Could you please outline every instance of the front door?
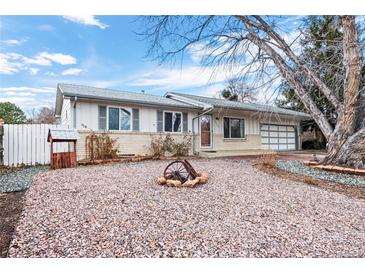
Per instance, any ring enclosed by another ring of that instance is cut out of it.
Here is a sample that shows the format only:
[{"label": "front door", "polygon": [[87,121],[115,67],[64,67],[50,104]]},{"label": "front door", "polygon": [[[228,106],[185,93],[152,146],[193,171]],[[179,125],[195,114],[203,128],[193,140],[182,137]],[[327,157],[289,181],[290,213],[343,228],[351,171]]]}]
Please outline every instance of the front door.
[{"label": "front door", "polygon": [[200,131],[201,143],[201,147],[211,147],[212,140],[212,120],[211,115],[204,115],[200,117]]}]

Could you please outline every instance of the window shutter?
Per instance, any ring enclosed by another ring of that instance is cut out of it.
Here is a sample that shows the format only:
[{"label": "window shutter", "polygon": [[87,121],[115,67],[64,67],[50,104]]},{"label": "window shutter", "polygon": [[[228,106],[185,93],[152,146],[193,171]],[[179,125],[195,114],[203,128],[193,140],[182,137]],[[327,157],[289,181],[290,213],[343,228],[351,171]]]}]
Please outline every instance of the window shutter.
[{"label": "window shutter", "polygon": [[99,115],[98,120],[98,124],[99,130],[106,130],[106,118],[107,110],[106,106],[99,106],[98,117]]},{"label": "window shutter", "polygon": [[140,130],[139,123],[139,109],[133,108],[132,111],[133,122],[132,123],[132,130],[134,131],[138,131]]},{"label": "window shutter", "polygon": [[183,113],[183,126],[182,124],[183,128],[183,132],[188,132],[188,113]]},{"label": "window shutter", "polygon": [[157,110],[157,130],[158,132],[162,132],[163,130],[163,111],[161,110]]}]

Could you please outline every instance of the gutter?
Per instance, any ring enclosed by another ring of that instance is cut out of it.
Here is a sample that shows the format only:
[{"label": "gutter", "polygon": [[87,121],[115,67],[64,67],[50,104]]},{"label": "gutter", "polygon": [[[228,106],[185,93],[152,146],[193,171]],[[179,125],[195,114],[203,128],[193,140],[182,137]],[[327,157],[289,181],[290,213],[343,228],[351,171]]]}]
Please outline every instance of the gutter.
[{"label": "gutter", "polygon": [[192,128],[193,138],[192,142],[193,148],[193,152],[194,156],[196,154],[195,143],[195,128],[194,123],[197,118],[199,118],[204,115],[212,111],[213,111],[214,107],[215,106],[212,106],[206,110],[202,113],[192,119]]}]

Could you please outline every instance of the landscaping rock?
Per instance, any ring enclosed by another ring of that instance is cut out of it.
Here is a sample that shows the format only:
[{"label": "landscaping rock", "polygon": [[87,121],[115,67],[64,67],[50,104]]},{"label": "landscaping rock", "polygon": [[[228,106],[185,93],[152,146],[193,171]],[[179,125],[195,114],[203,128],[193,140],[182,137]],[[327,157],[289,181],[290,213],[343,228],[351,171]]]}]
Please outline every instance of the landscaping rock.
[{"label": "landscaping rock", "polygon": [[28,188],[32,182],[32,177],[38,173],[44,171],[48,170],[50,168],[47,166],[37,166],[33,167],[27,167],[16,169],[10,172],[7,172],[3,174],[0,174],[0,193],[3,192],[11,192],[20,191],[24,190]]},{"label": "landscaping rock", "polygon": [[162,187],[155,182],[169,161],[148,161],[133,163],[113,164],[54,170],[36,175],[33,183],[26,193],[25,204],[11,243],[9,254],[12,257],[203,257],[365,257],[365,201],[343,194],[273,176],[258,170],[249,163],[219,159],[191,160],[192,165],[209,172],[209,183],[200,187],[189,188]]},{"label": "landscaping rock", "polygon": [[[314,168],[307,166],[300,161],[296,161],[290,160],[292,161],[277,161],[277,167],[286,171],[294,173],[299,174],[307,175],[317,179],[334,182],[343,184],[356,186],[361,187],[365,187],[365,178],[360,176],[342,173],[332,171],[328,171],[322,170],[327,166],[319,165]],[[338,167],[333,166],[332,169],[338,171]],[[341,168],[341,169],[346,171],[346,168]]]}]

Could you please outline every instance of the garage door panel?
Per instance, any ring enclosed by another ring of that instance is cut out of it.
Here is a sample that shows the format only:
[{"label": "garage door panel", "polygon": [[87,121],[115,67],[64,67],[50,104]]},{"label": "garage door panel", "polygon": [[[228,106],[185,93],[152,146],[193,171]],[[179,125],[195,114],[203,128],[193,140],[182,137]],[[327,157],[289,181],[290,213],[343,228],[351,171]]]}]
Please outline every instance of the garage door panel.
[{"label": "garage door panel", "polygon": [[279,146],[279,150],[288,150],[288,146],[285,144],[280,144]]},{"label": "garage door panel", "polygon": [[288,150],[295,150],[296,146],[295,126],[281,125],[262,124],[261,127],[261,145],[262,149],[267,149],[283,151]]},{"label": "garage door panel", "polygon": [[276,144],[271,144],[270,143],[269,148],[273,150],[278,150],[278,145]]},{"label": "garage door panel", "polygon": [[287,139],[285,138],[280,138],[279,141],[279,143],[284,144],[288,143],[287,142]]},{"label": "garage door panel", "polygon": [[270,138],[270,144],[277,144],[279,139],[277,138]]}]

